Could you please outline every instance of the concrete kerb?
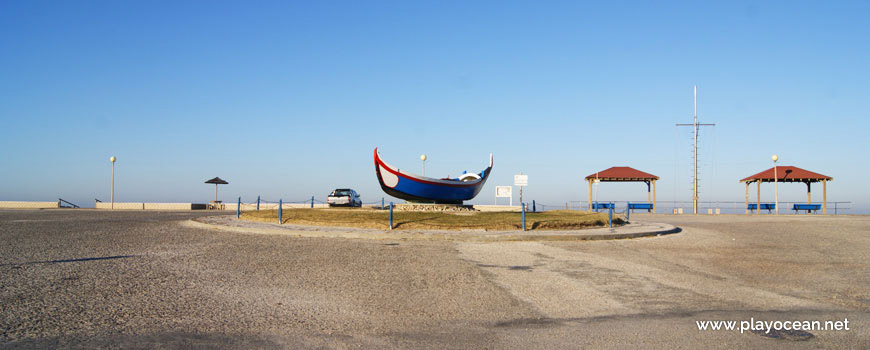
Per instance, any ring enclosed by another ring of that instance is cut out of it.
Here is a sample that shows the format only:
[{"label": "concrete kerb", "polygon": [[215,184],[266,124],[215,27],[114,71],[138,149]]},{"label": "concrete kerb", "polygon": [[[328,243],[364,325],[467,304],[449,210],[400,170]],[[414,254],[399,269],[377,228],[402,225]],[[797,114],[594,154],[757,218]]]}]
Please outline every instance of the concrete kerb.
[{"label": "concrete kerb", "polygon": [[229,216],[209,216],[188,220],[182,224],[190,227],[250,234],[262,234],[285,235],[297,237],[370,239],[381,240],[418,240],[441,241],[486,242],[521,241],[568,241],[625,239],[665,235],[680,232],[680,228],[669,224],[661,223],[637,222],[614,228],[602,228],[560,231],[552,230],[528,231],[494,231],[472,230],[455,231],[433,230],[385,230],[324,226],[317,226],[286,224],[282,225],[242,220]]}]

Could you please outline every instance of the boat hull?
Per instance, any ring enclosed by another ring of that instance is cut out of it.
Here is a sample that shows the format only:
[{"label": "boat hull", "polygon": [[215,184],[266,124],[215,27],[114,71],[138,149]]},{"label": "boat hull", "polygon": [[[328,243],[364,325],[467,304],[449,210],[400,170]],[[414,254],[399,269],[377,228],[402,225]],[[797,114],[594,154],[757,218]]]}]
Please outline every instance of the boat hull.
[{"label": "boat hull", "polygon": [[448,204],[460,204],[464,201],[471,200],[480,192],[492,169],[492,159],[490,159],[490,166],[479,174],[480,178],[472,181],[458,181],[428,178],[399,170],[380,159],[377,149],[375,149],[374,156],[376,174],[382,189],[388,194],[392,196],[414,202]]}]

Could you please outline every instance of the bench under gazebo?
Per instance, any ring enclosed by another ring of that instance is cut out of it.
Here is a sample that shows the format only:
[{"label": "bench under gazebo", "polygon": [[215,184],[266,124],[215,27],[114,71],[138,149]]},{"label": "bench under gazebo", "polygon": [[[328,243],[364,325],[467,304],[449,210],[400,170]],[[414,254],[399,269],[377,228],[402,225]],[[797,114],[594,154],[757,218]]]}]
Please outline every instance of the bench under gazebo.
[{"label": "bench under gazebo", "polygon": [[[807,212],[822,209],[823,214],[827,213],[826,183],[834,178],[813,172],[793,166],[776,166],[776,181],[774,176],[775,170],[773,167],[753,175],[740,180],[746,184],[746,214],[755,209],[757,214],[761,209],[774,210],[775,208],[774,203],[761,203],[760,187],[762,182],[805,183],[807,187],[807,204],[795,204],[792,209],[796,211],[806,210]],[[822,204],[812,204],[811,184],[816,182],[822,182],[823,198]],[[754,182],[757,184],[757,202],[749,204],[749,185]]]},{"label": "bench under gazebo", "polygon": [[604,182],[641,182],[646,183],[648,191],[648,203],[630,203],[627,210],[636,209],[646,209],[654,213],[656,210],[656,204],[655,183],[660,177],[626,166],[620,167],[612,167],[602,171],[591,174],[585,178],[588,183],[589,193],[588,197],[589,203],[588,210],[596,209],[592,201],[592,189],[593,183],[597,181]]}]

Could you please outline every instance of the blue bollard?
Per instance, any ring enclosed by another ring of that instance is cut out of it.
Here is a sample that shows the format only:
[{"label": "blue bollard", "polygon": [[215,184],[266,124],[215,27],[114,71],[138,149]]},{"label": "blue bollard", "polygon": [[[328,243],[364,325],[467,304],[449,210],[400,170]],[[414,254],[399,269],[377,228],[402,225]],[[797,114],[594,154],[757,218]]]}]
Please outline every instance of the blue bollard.
[{"label": "blue bollard", "polygon": [[609,227],[613,228],[612,227],[613,211],[613,207],[611,206],[610,205],[609,212]]},{"label": "blue bollard", "polygon": [[314,206],[314,198],[316,197],[312,196],[311,199],[311,204],[310,208],[313,208]]},{"label": "blue bollard", "polygon": [[381,209],[383,210],[385,205],[383,196],[382,198],[382,202]]},{"label": "blue bollard", "polygon": [[523,203],[521,203],[522,213],[522,231],[525,231],[526,229],[526,215],[525,204]]},{"label": "blue bollard", "polygon": [[630,202],[627,202],[626,211],[626,221],[629,221],[630,219]]},{"label": "blue bollard", "polygon": [[279,199],[279,205],[278,212],[279,224],[282,224],[283,222],[283,203],[282,199]]},{"label": "blue bollard", "polygon": [[257,199],[257,203],[256,210],[259,211],[260,209],[260,196],[258,195]]},{"label": "blue bollard", "polygon": [[237,208],[237,219],[240,218],[240,213],[241,201],[241,197],[238,197]]},{"label": "blue bollard", "polygon": [[534,199],[533,202],[533,212],[536,212],[536,203]]},{"label": "blue bollard", "polygon": [[389,205],[389,222],[390,230],[394,229],[393,228],[393,202],[390,202]]}]

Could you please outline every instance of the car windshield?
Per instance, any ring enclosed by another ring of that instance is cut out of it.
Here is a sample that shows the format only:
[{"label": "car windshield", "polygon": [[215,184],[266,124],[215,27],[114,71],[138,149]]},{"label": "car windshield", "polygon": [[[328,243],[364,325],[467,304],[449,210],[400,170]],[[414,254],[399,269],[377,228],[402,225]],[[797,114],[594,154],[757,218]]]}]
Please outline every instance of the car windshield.
[{"label": "car windshield", "polygon": [[337,190],[333,192],[333,196],[350,196],[350,191],[346,190]]}]

